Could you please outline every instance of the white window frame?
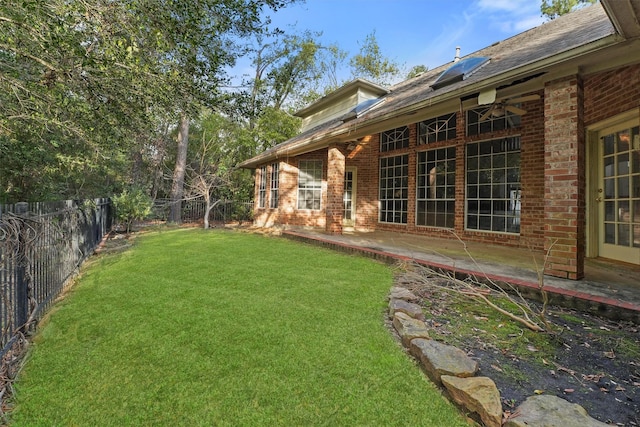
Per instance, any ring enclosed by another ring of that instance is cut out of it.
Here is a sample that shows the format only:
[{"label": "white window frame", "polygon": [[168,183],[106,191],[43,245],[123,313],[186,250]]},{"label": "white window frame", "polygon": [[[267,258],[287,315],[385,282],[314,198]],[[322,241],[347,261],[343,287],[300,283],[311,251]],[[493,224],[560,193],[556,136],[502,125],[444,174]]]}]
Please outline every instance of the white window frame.
[{"label": "white window frame", "polygon": [[441,141],[455,139],[457,134],[456,125],[456,112],[440,116],[427,120],[418,123],[418,145],[430,144]]},{"label": "white window frame", "polygon": [[271,209],[277,209],[279,202],[279,174],[280,172],[279,167],[279,163],[276,162],[271,165],[270,178],[270,192],[269,203]]},{"label": "white window frame", "polygon": [[455,190],[456,146],[447,146],[418,152],[416,158],[417,165],[416,172],[416,213],[415,218],[416,226],[435,227],[453,229],[455,224]]},{"label": "white window frame", "polygon": [[265,208],[266,202],[266,196],[267,174],[267,166],[265,165],[260,168],[259,186],[258,193],[258,208]]},{"label": "white window frame", "polygon": [[379,167],[380,176],[379,179],[379,213],[378,218],[380,223],[399,224],[407,225],[408,220],[408,183],[409,179],[408,166],[408,154],[401,154],[401,155],[385,157],[380,158]]},{"label": "white window frame", "polygon": [[409,147],[409,142],[410,132],[408,126],[404,126],[381,132],[380,135],[380,152],[385,152],[397,150]]},{"label": "white window frame", "polygon": [[520,234],[521,146],[520,136],[512,136],[503,138],[467,143],[465,154],[466,167],[465,172],[465,229],[472,231],[491,232],[513,234]]},{"label": "white window frame", "polygon": [[322,206],[322,187],[323,165],[322,160],[299,160],[298,167],[298,191],[297,210],[321,210]]}]

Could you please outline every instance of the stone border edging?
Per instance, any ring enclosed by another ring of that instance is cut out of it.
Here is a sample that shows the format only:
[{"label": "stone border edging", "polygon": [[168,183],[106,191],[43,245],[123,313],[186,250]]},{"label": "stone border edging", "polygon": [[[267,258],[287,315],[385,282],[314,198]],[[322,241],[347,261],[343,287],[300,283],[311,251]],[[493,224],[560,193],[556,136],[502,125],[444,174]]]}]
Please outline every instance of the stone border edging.
[{"label": "stone border edging", "polygon": [[414,302],[419,300],[415,294],[405,288],[395,286],[390,289],[388,315],[402,343],[417,360],[432,382],[446,390],[448,395],[456,404],[476,415],[486,427],[554,427],[598,427],[607,425],[589,416],[583,407],[552,395],[535,395],[526,399],[503,424],[503,413],[500,393],[491,377],[476,376],[478,369],[478,362],[472,359],[462,350],[430,339],[429,332],[421,306]]}]

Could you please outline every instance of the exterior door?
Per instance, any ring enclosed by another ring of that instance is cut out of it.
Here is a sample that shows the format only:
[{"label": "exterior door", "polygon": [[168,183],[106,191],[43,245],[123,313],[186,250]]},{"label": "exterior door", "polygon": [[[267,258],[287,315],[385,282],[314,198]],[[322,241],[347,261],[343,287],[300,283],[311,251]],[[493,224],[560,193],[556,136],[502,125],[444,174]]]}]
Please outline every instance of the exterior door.
[{"label": "exterior door", "polygon": [[599,255],[603,257],[640,265],[640,133],[637,119],[600,131],[598,140],[599,146],[599,185],[597,190],[599,239]]},{"label": "exterior door", "polygon": [[355,167],[347,167],[345,171],[343,201],[343,226],[348,227],[355,227],[356,211],[356,206],[355,202],[356,198],[356,192],[357,172]]}]

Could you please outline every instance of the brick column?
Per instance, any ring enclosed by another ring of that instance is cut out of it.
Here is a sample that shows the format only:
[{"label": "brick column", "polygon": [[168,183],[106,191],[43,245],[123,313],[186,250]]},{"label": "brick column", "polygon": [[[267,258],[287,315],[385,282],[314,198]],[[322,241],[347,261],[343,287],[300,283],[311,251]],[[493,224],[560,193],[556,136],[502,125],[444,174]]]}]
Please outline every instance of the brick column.
[{"label": "brick column", "polygon": [[326,231],[336,234],[341,234],[343,225],[343,201],[344,185],[345,163],[345,155],[336,144],[329,146],[328,150],[327,171],[327,182]]},{"label": "brick column", "polygon": [[544,223],[544,247],[549,256],[545,272],[550,275],[577,280],[584,277],[585,236],[585,140],[583,121],[583,85],[580,76],[573,76],[546,83],[544,96],[545,122]]}]

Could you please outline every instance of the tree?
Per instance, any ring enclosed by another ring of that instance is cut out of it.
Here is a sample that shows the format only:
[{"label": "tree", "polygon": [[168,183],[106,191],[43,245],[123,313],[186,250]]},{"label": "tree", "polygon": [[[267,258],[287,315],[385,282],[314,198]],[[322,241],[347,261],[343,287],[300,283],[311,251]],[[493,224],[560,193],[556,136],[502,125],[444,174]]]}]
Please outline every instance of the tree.
[{"label": "tree", "polygon": [[[202,198],[205,202],[204,225],[205,230],[209,228],[209,216],[212,209],[220,203],[220,198],[215,198],[216,193],[221,187],[230,185],[229,170],[223,161],[222,157],[225,134],[224,129],[226,122],[221,116],[211,115],[206,119],[208,125],[203,129],[200,146],[195,159],[187,170],[187,198],[194,199]],[[208,134],[207,130],[213,131],[213,134]]]},{"label": "tree", "polygon": [[[118,2],[52,0],[45,2],[3,2],[0,11],[0,155],[11,163],[11,169],[4,169],[0,177],[0,197],[25,199],[59,197],[80,197],[112,190],[117,181],[127,181],[122,175],[124,158],[133,141],[128,135],[143,132],[151,127],[153,110],[149,101],[155,88],[140,82],[149,75],[148,63],[136,54],[136,18],[127,12],[127,6]],[[15,156],[18,145],[22,156]]]},{"label": "tree", "polygon": [[[261,30],[264,9],[276,10],[295,0],[202,0],[187,2],[172,0],[136,0],[124,2],[101,0],[52,0],[45,2],[30,1],[3,2],[0,8],[0,152],[14,163],[16,172],[0,173],[0,196],[14,194],[29,177],[40,174],[41,170],[56,171],[52,179],[74,172],[67,180],[67,189],[51,185],[52,194],[86,194],[89,190],[87,171],[96,171],[92,178],[97,189],[124,188],[131,177],[127,175],[133,170],[127,158],[132,152],[139,163],[147,141],[156,138],[168,116],[189,118],[198,114],[203,105],[213,106],[226,101],[220,89],[225,79],[224,69],[244,52],[242,44],[245,37]],[[38,163],[22,161],[11,150],[21,144],[25,159],[41,158]],[[181,120],[183,137],[190,120]],[[185,138],[181,150],[189,149]],[[174,180],[179,184],[179,169]],[[111,171],[103,174],[105,167]]]},{"label": "tree", "polygon": [[251,133],[244,124],[222,114],[207,112],[200,117],[194,124],[191,139],[200,141],[198,148],[190,157],[186,171],[185,192],[185,199],[202,199],[205,203],[204,227],[209,228],[209,212],[222,200],[232,198],[249,198],[253,191],[253,182],[248,171],[235,169],[236,164],[254,154],[246,149],[251,147]]},{"label": "tree", "polygon": [[249,121],[249,127],[253,128],[263,108],[291,111],[302,106],[308,98],[307,93],[315,93],[328,73],[326,63],[339,49],[334,46],[325,47],[316,40],[321,34],[308,31],[301,34],[288,35],[280,31],[258,36],[251,51],[252,63],[254,71],[251,79],[243,83],[244,89],[237,101],[244,105],[243,109]]},{"label": "tree", "polygon": [[383,56],[375,35],[375,31],[368,35],[360,48],[360,52],[351,58],[350,63],[352,70],[352,76],[355,78],[364,78],[376,83],[383,85],[387,85],[393,82],[400,74],[400,66],[391,60]]},{"label": "tree", "polygon": [[541,0],[541,4],[540,8],[542,15],[550,20],[552,20],[562,15],[569,13],[579,7],[597,2],[599,0]]},{"label": "tree", "polygon": [[295,0],[238,0],[221,2],[217,0],[201,0],[196,2],[170,2],[171,7],[167,7],[164,1],[155,2],[149,23],[155,30],[164,34],[163,39],[167,41],[165,52],[166,66],[173,78],[172,86],[175,90],[175,107],[181,114],[179,148],[173,175],[170,222],[180,222],[181,211],[179,205],[181,199],[185,168],[184,161],[188,147],[188,134],[189,118],[198,113],[202,106],[214,108],[226,97],[220,93],[220,85],[225,79],[225,69],[233,64],[243,50],[241,43],[246,38],[264,31],[262,20],[264,8],[277,9]]},{"label": "tree", "polygon": [[428,67],[424,65],[417,65],[413,67],[412,67],[407,74],[407,79],[410,79],[416,77],[421,74],[427,71],[428,71]]},{"label": "tree", "polygon": [[119,222],[125,224],[126,233],[129,234],[131,230],[131,226],[134,221],[144,219],[150,215],[153,203],[144,190],[140,189],[126,189],[121,193],[113,197],[113,201],[115,209],[115,215]]}]

